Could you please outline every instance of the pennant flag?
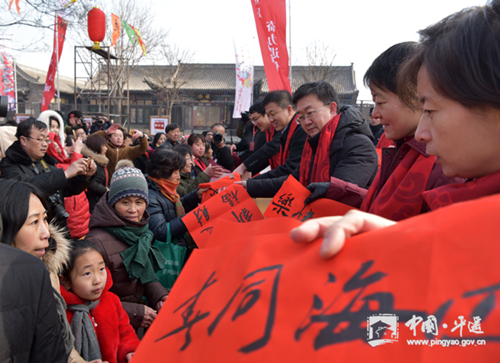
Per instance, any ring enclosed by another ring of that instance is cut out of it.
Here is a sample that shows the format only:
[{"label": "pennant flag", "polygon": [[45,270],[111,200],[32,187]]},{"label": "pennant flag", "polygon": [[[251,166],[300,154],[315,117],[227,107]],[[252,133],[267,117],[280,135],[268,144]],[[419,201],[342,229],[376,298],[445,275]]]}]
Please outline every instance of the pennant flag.
[{"label": "pennant flag", "polygon": [[[19,15],[21,15],[20,12],[19,0],[15,0],[15,1],[16,9]],[[10,0],[9,9],[10,12],[11,8],[11,7],[14,1],[14,0]]]},{"label": "pennant flag", "polygon": [[135,353],[133,362],[161,363],[167,357],[174,362],[333,362],[365,363],[369,361],[394,363],[483,362],[497,362],[500,353],[500,280],[498,230],[498,211],[500,207],[500,194],[470,202],[460,203],[408,219],[388,228],[365,233],[349,239],[344,248],[336,257],[326,260],[319,258],[320,239],[308,244],[293,243],[289,237],[290,229],[301,224],[289,218],[256,221],[249,234],[248,224],[218,222],[227,233],[223,238],[232,241],[219,247],[194,250],[163,306]]},{"label": "pennant flag", "polygon": [[217,194],[222,190],[233,184],[237,181],[241,181],[241,176],[237,173],[235,174],[230,174],[220,178],[215,181],[207,183],[203,183],[199,185],[199,189],[209,189],[203,193],[202,198],[201,204],[205,203],[208,200],[212,197]]},{"label": "pennant flag", "polygon": [[112,13],[111,15],[112,19],[112,25],[113,29],[112,38],[112,42],[111,46],[116,46],[117,39],[119,38],[121,26],[119,17]]},{"label": "pennant flag", "polygon": [[138,29],[136,29],[132,26],[130,26],[134,32],[137,39],[142,49],[143,55],[146,56],[146,47],[143,40],[141,35]]},{"label": "pennant flag", "polygon": [[144,56],[146,56],[146,48],[141,35],[139,31],[129,24],[123,20],[121,20],[121,23],[127,34],[131,43],[135,45],[135,39],[139,43],[142,49]]},{"label": "pennant flag", "polygon": [[[57,27],[58,33],[58,39],[56,39],[56,29],[54,29],[54,48],[52,57],[50,62],[45,84],[43,96],[41,104],[41,110],[42,112],[49,109],[49,105],[55,94],[54,77],[56,73],[58,63],[60,59],[64,44],[66,31],[68,22],[60,16],[56,16],[56,22],[55,27]],[[55,46],[57,41],[57,47]]]},{"label": "pennant flag", "polygon": [[[215,196],[189,213],[185,215],[182,219],[192,237],[199,248],[204,248],[213,231],[218,220],[228,220],[243,224],[263,219],[262,214],[256,204],[241,185],[232,185]],[[228,233],[233,233],[229,230]]]},{"label": "pennant flag", "polygon": [[302,222],[312,218],[316,218],[328,216],[343,215],[350,210],[355,208],[336,201],[324,198],[319,199],[308,205],[304,204],[305,199],[312,194],[298,181],[294,177],[290,175],[276,194],[269,205],[264,214],[265,218],[287,217],[296,219]]}]

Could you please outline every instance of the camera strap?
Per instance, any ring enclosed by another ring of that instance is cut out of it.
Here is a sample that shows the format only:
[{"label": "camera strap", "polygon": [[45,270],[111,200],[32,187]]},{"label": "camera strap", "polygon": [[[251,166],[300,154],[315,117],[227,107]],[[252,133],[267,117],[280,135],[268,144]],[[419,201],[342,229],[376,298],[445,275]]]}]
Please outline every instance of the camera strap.
[{"label": "camera strap", "polygon": [[[50,169],[46,163],[42,158],[40,161],[44,169],[43,172],[50,172]],[[32,163],[33,168],[36,175],[39,175],[40,173],[40,172],[35,164],[36,163]]]}]

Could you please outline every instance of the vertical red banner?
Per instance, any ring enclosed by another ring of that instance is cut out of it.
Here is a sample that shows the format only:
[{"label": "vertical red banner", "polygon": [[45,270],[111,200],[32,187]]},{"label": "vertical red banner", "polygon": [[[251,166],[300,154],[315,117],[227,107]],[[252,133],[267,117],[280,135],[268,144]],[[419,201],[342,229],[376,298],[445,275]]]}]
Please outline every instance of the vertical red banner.
[{"label": "vertical red banner", "polygon": [[263,60],[268,86],[270,91],[279,90],[287,90],[291,92],[289,76],[289,60],[286,39],[286,0],[251,0],[255,18]]},{"label": "vertical red banner", "polygon": [[67,21],[58,15],[55,26],[54,39],[54,48],[52,57],[50,62],[49,69],[47,74],[41,106],[41,110],[42,112],[49,109],[49,105],[55,94],[54,79],[56,73],[58,61],[59,61],[63,48],[67,26]]}]

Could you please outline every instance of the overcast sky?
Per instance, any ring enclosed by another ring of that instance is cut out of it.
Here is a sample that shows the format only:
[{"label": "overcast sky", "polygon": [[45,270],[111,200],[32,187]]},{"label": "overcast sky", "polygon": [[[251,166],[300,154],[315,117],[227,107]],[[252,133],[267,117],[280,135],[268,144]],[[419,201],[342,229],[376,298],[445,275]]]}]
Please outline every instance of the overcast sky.
[{"label": "overcast sky", "polygon": [[[288,0],[291,28],[291,51],[293,64],[305,64],[301,61],[306,45],[315,43],[328,45],[335,56],[334,65],[347,65],[354,63],[357,86],[360,91],[359,100],[368,100],[372,97],[362,83],[362,77],[373,60],[382,52],[394,44],[404,41],[418,41],[417,31],[440,20],[444,17],[465,7],[483,5],[486,1],[472,0],[422,0],[416,1],[394,0],[329,1],[321,0]],[[254,65],[263,65],[262,61],[251,4],[251,0],[153,0],[151,9],[156,15],[156,24],[170,30],[170,39],[181,46],[196,51],[195,62],[204,63],[235,63],[233,40],[238,42],[248,39],[254,39]],[[52,52],[41,54],[15,54],[19,63],[47,70]],[[64,49],[61,60],[61,73],[73,77],[74,57],[73,44],[68,43]],[[15,41],[23,41],[26,35],[17,31],[13,32]],[[105,39],[104,44],[110,44],[109,40]]]}]

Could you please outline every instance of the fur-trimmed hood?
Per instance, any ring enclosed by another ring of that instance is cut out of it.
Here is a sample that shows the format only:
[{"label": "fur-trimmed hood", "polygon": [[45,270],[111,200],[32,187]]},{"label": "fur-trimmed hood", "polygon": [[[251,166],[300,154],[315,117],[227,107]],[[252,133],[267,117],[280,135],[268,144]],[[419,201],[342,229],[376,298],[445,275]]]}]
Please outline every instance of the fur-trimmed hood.
[{"label": "fur-trimmed hood", "polygon": [[96,153],[85,145],[84,145],[81,151],[81,154],[86,157],[92,157],[93,160],[97,163],[103,167],[104,167],[109,163],[109,159],[104,155]]},{"label": "fur-trimmed hood", "polygon": [[67,263],[70,256],[71,242],[65,238],[63,232],[52,224],[49,227],[49,231],[51,236],[56,242],[57,246],[55,250],[48,250],[42,259],[49,272],[59,274]]},{"label": "fur-trimmed hood", "polygon": [[64,126],[64,122],[61,116],[55,111],[49,110],[45,110],[47,111],[43,111],[38,117],[37,120],[41,121],[47,125],[49,132],[50,130],[50,117],[53,117],[57,119],[59,124],[59,131],[58,135],[60,139],[61,144],[64,145],[65,141]]}]

